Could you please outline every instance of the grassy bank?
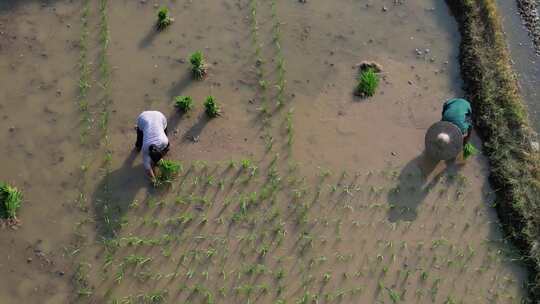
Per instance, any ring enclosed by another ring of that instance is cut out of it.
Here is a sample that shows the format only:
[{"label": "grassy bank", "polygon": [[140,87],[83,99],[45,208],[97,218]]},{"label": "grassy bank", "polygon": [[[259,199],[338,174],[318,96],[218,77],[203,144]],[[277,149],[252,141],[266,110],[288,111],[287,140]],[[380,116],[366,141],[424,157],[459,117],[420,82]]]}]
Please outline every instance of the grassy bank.
[{"label": "grassy bank", "polygon": [[510,59],[495,2],[494,0],[447,0],[458,22],[462,38],[460,49],[460,59],[462,76],[465,84],[464,88],[473,105],[477,129],[484,141],[484,152],[488,156],[491,168],[490,181],[497,194],[496,203],[498,215],[510,239],[521,249],[523,258],[531,270],[530,287],[530,299],[535,302],[540,301],[540,250],[539,245],[540,237],[540,163],[538,155],[531,147],[531,142],[535,135],[530,129],[526,110],[520,96],[516,79],[510,65]]}]

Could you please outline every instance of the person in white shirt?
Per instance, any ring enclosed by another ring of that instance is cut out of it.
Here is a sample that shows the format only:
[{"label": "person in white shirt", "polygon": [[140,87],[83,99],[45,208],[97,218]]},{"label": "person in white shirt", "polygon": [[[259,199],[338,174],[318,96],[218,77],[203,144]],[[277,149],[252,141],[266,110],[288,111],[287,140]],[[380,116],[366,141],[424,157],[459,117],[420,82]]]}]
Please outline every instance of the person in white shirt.
[{"label": "person in white shirt", "polygon": [[137,140],[135,146],[138,152],[142,150],[143,156],[143,163],[145,170],[149,177],[153,180],[155,179],[155,174],[154,169],[158,162],[166,155],[169,150],[169,141],[167,135],[167,119],[160,111],[144,111],[138,116],[136,129],[137,131]]}]

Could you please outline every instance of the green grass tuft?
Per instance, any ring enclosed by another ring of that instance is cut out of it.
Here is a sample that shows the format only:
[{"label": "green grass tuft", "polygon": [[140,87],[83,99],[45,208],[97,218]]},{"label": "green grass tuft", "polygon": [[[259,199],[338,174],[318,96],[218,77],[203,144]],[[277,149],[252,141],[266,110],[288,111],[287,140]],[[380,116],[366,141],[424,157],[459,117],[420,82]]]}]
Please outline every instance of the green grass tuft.
[{"label": "green grass tuft", "polygon": [[214,118],[220,115],[221,111],[221,110],[218,104],[216,103],[215,98],[214,96],[208,96],[204,104],[206,114],[211,118]]},{"label": "green grass tuft", "polygon": [[374,95],[377,88],[379,84],[379,77],[373,69],[369,68],[364,70],[360,73],[358,84],[356,90],[357,90],[356,94],[363,97],[370,97]]},{"label": "green grass tuft", "polygon": [[0,217],[4,219],[16,219],[17,212],[21,206],[22,202],[22,193],[16,188],[4,182],[0,182]]},{"label": "green grass tuft", "polygon": [[191,69],[193,74],[196,79],[200,80],[204,78],[206,76],[207,72],[204,56],[202,52],[201,51],[197,51],[193,53],[190,56],[189,60],[191,64]]},{"label": "green grass tuft", "polygon": [[181,111],[185,113],[192,109],[193,107],[193,100],[191,96],[179,96],[175,97],[175,107],[179,109]]}]

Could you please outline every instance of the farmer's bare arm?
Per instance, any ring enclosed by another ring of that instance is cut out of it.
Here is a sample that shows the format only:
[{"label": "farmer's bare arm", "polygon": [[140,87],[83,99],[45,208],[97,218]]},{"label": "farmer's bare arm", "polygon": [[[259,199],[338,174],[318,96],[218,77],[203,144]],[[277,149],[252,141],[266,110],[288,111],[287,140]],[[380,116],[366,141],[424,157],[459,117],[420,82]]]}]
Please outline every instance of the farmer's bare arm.
[{"label": "farmer's bare arm", "polygon": [[153,168],[149,169],[147,169],[146,172],[148,177],[151,178],[152,181],[156,180],[155,179],[155,174]]}]

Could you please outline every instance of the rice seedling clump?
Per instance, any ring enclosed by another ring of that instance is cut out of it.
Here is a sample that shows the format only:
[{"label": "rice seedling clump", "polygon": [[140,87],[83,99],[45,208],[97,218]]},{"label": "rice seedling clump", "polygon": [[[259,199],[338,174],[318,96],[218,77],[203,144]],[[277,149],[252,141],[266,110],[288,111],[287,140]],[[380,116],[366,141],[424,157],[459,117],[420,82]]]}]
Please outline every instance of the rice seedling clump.
[{"label": "rice seedling clump", "polygon": [[197,51],[192,54],[191,55],[189,59],[190,60],[192,72],[195,78],[199,80],[203,79],[206,76],[207,72],[204,56],[201,51]]},{"label": "rice seedling clump", "polygon": [[356,90],[356,95],[363,97],[370,97],[374,95],[377,88],[379,84],[379,77],[376,72],[371,68],[367,68],[369,69],[362,70],[360,74],[358,84]]},{"label": "rice seedling clump", "polygon": [[477,154],[478,152],[478,150],[470,143],[468,143],[464,145],[463,150],[463,158],[466,159]]},{"label": "rice seedling clump", "polygon": [[156,177],[156,182],[155,180],[156,186],[166,184],[171,184],[172,182],[182,170],[182,164],[176,161],[170,160],[161,159],[158,163],[159,173]]},{"label": "rice seedling clump", "polygon": [[218,104],[216,103],[215,98],[214,96],[208,96],[204,104],[206,113],[210,118],[214,118],[220,115],[221,111],[221,110]]},{"label": "rice seedling clump", "polygon": [[177,96],[175,99],[175,107],[181,111],[185,113],[192,109],[193,107],[193,100],[191,96]]},{"label": "rice seedling clump", "polygon": [[22,193],[16,188],[4,182],[0,182],[0,218],[10,220],[15,220],[16,218],[17,212],[21,206],[22,202]]},{"label": "rice seedling clump", "polygon": [[159,9],[158,14],[158,18],[156,26],[158,30],[163,30],[167,27],[172,23],[173,19],[170,17],[168,8],[164,7],[163,7]]}]

